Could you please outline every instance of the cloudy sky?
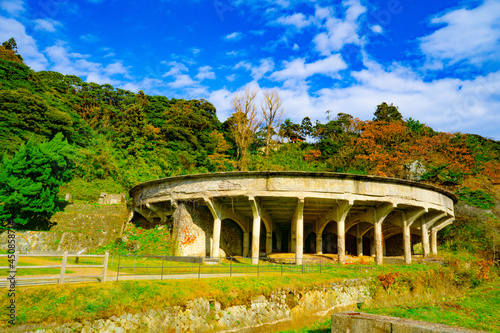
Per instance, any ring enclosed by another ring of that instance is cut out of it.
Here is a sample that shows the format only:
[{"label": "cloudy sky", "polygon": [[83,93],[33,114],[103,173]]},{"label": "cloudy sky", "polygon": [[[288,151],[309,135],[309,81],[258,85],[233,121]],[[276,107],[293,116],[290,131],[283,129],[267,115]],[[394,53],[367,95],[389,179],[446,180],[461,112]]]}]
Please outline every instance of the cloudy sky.
[{"label": "cloudy sky", "polygon": [[80,76],[83,80],[111,84],[116,87],[179,98],[204,98],[216,105],[219,119],[224,121],[231,113],[231,100],[234,94],[248,87],[259,89],[277,88],[284,102],[285,116],[299,123],[305,116],[325,122],[327,110],[333,115],[342,112],[367,120],[372,118],[376,105],[384,101],[398,106],[404,117],[417,119],[440,131],[474,133],[500,140],[500,0],[469,1],[429,0],[340,1],[250,0],[172,0],[150,1],[106,0],[0,0],[0,42],[15,36],[20,52],[29,66],[35,70],[51,70]]}]

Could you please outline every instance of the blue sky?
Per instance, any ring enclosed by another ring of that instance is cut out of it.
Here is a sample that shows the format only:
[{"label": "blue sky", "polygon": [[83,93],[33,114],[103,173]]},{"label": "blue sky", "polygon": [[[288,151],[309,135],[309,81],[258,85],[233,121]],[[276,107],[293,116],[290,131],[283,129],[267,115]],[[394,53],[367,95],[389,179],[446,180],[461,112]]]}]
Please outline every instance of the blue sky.
[{"label": "blue sky", "polygon": [[0,0],[0,42],[14,36],[26,63],[35,70],[51,70],[80,76],[85,81],[111,84],[115,87],[178,98],[205,98],[214,104],[222,122],[230,115],[233,95],[249,87],[257,90],[277,88],[284,103],[285,117],[299,123],[305,116],[325,122],[327,109],[334,114],[344,112],[364,120],[371,119],[376,106],[384,101],[398,106],[404,117],[417,119],[440,131],[474,133],[500,140],[500,0],[469,1],[427,0],[344,1],[188,0],[136,1],[119,0]]}]

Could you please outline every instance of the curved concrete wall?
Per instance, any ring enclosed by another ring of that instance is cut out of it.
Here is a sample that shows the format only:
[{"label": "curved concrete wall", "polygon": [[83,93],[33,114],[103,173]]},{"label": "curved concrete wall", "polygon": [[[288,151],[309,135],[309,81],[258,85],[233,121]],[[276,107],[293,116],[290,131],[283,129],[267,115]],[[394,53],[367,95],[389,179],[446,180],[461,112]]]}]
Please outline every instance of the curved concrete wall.
[{"label": "curved concrete wall", "polygon": [[[132,188],[129,193],[133,199],[134,210],[148,219],[158,219],[164,221],[176,211],[180,205],[190,203],[208,208],[212,214],[213,232],[211,232],[210,256],[219,257],[221,221],[228,218],[238,223],[244,234],[243,255],[247,255],[250,247],[249,233],[252,233],[252,258],[259,256],[261,231],[264,231],[266,255],[276,249],[282,252],[295,252],[298,264],[303,254],[304,231],[317,233],[315,248],[319,254],[322,250],[323,232],[332,220],[336,225],[339,261],[343,262],[345,251],[345,231],[355,232],[359,243],[363,244],[363,237],[370,235],[377,261],[381,264],[383,253],[383,232],[385,228],[393,233],[395,228],[400,228],[405,238],[405,258],[408,263],[411,259],[411,250],[407,249],[411,232],[418,228],[421,232],[425,256],[429,254],[429,245],[436,253],[436,232],[453,220],[456,197],[452,193],[434,186],[399,179],[335,173],[293,172],[228,172],[179,176],[142,183]],[[281,248],[285,237],[289,248]],[[361,244],[357,253],[363,252]],[[261,221],[265,230],[261,230]],[[284,234],[289,231],[290,237]]]}]

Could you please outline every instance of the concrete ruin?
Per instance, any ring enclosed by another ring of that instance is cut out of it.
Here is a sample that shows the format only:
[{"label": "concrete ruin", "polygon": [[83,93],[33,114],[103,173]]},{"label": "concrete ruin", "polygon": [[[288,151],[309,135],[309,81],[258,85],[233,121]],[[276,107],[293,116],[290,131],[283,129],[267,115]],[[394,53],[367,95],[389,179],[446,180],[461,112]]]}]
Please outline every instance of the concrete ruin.
[{"label": "concrete ruin", "polygon": [[135,218],[143,218],[151,224],[171,224],[177,241],[179,255],[192,255],[216,258],[227,255],[252,256],[252,263],[257,264],[260,256],[281,252],[295,253],[296,263],[301,265],[304,253],[336,253],[340,263],[344,263],[346,254],[359,255],[374,255],[377,264],[382,264],[384,255],[404,255],[404,263],[411,263],[412,243],[421,242],[424,257],[437,253],[437,232],[453,222],[456,196],[446,190],[426,184],[399,179],[349,174],[306,172],[234,172],[201,174],[173,177],[141,183],[130,190]]}]

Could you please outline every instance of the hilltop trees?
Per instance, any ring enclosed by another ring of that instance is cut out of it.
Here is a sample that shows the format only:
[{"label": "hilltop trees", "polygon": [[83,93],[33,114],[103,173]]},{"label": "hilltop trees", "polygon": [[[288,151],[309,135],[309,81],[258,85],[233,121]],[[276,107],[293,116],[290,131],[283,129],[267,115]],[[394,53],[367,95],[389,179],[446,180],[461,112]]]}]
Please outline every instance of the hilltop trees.
[{"label": "hilltop trees", "polygon": [[401,114],[398,109],[398,107],[393,105],[392,102],[389,106],[386,102],[384,102],[379,105],[378,105],[374,114],[375,117],[372,119],[375,121],[394,121],[401,120],[403,119]]},{"label": "hilltop trees", "polygon": [[283,110],[281,100],[277,90],[273,88],[273,90],[264,91],[264,100],[261,107],[264,120],[264,127],[266,131],[266,141],[265,156],[269,156],[269,151],[270,143],[272,135],[276,134],[276,130],[280,125],[283,114]]},{"label": "hilltop trees", "polygon": [[33,135],[26,143],[22,145],[17,153],[10,159],[4,154],[0,176],[0,220],[5,224],[10,221],[30,229],[47,229],[49,225],[49,219],[58,209],[58,194],[60,186],[72,179],[73,159],[73,149],[59,132],[51,141],[38,141]]},{"label": "hilltop trees", "polygon": [[233,108],[234,112],[232,116],[229,120],[231,134],[233,135],[237,149],[237,154],[239,161],[239,170],[246,170],[247,156],[247,150],[254,139],[256,133],[261,123],[257,117],[255,102],[257,92],[249,89],[246,89],[244,93],[236,94],[233,99]]}]

